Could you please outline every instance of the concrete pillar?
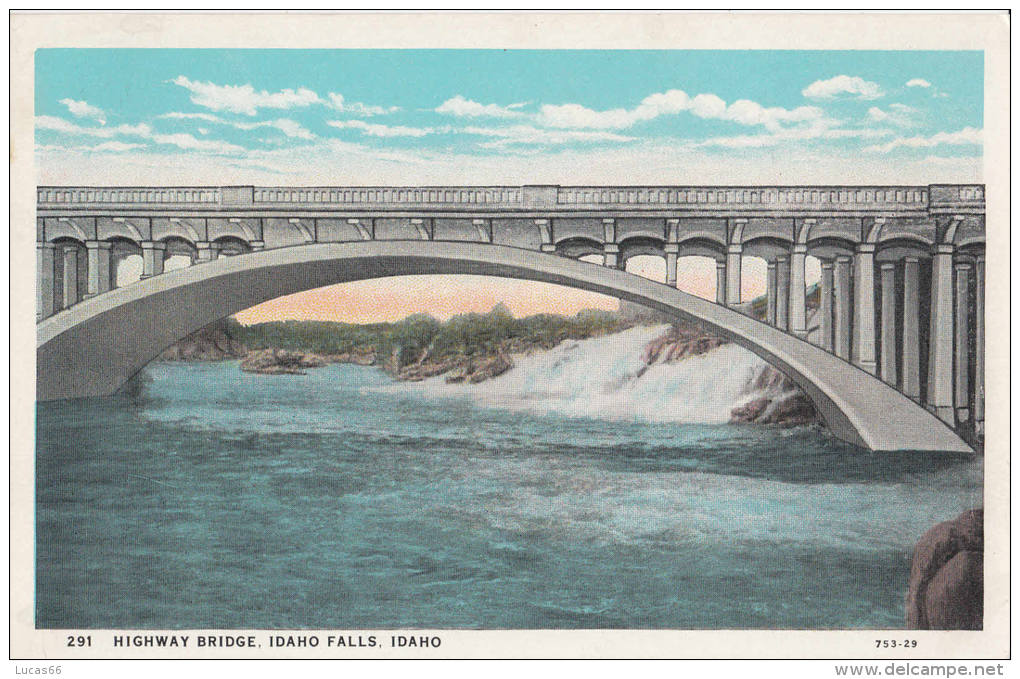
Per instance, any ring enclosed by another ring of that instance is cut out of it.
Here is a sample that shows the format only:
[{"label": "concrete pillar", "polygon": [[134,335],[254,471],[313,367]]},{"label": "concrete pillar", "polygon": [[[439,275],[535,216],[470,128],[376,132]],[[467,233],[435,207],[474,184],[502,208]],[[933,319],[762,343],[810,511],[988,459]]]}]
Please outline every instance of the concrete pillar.
[{"label": "concrete pillar", "polygon": [[897,384],[896,329],[897,331],[895,283],[896,265],[892,262],[882,262],[880,266],[881,292],[881,326],[880,367],[882,380],[895,387]]},{"label": "concrete pillar", "polygon": [[206,241],[198,241],[196,245],[198,253],[198,262],[212,261],[218,258],[219,252],[219,247],[217,244]]},{"label": "concrete pillar", "polygon": [[86,241],[88,260],[88,289],[85,297],[92,297],[109,291],[111,287],[111,252],[112,244],[105,241]]},{"label": "concrete pillar", "polygon": [[789,324],[790,269],[790,260],[786,257],[779,257],[776,261],[776,327],[782,330],[788,330]]},{"label": "concrete pillar", "polygon": [[929,357],[926,406],[941,419],[950,424],[954,424],[953,399],[953,294],[952,270],[953,248],[952,244],[938,244],[932,258],[930,329],[929,336]]},{"label": "concrete pillar", "polygon": [[603,246],[604,256],[604,265],[611,268],[618,268],[619,252],[619,246],[614,243],[607,243]]},{"label": "concrete pillar", "polygon": [[833,352],[833,270],[834,266],[832,261],[826,260],[821,263],[820,302],[819,346],[829,352]]},{"label": "concrete pillar", "polygon": [[76,247],[70,246],[64,248],[62,253],[63,263],[63,308],[68,308],[80,301],[78,281],[78,263],[79,253]]},{"label": "concrete pillar", "polygon": [[727,298],[727,268],[725,260],[717,260],[717,278],[716,301],[719,305],[725,305]]},{"label": "concrete pillar", "polygon": [[789,332],[800,338],[805,338],[807,334],[806,321],[806,274],[805,269],[807,250],[807,246],[803,244],[796,244],[793,249],[790,260],[789,321]]},{"label": "concrete pillar", "polygon": [[666,276],[666,284],[671,287],[677,287],[677,274],[678,252],[678,245],[674,244],[665,244]]},{"label": "concrete pillar", "polygon": [[975,434],[984,436],[985,358],[984,353],[985,331],[985,257],[977,257],[975,267],[975,345],[974,349],[975,357],[974,390],[974,426]]},{"label": "concrete pillar", "polygon": [[728,246],[726,262],[726,304],[731,307],[741,303],[741,267],[742,245],[736,244]]},{"label": "concrete pillar", "polygon": [[776,274],[776,262],[773,260],[767,262],[767,285],[766,296],[767,300],[766,321],[769,325],[776,326],[776,306],[777,292],[776,287],[777,283]]},{"label": "concrete pillar", "polygon": [[853,342],[852,363],[874,375],[877,370],[875,333],[874,266],[874,244],[865,243],[858,245],[854,259],[854,277]]},{"label": "concrete pillar", "polygon": [[850,360],[851,288],[851,257],[841,256],[836,258],[834,269],[834,347],[836,355],[845,360]]},{"label": "concrete pillar", "polygon": [[53,315],[55,311],[56,303],[55,277],[56,273],[55,248],[53,243],[39,242],[37,246],[37,320],[41,320]]},{"label": "concrete pillar", "polygon": [[969,364],[970,347],[969,338],[969,286],[972,267],[970,263],[958,262],[955,266],[955,300],[954,377],[955,389],[954,394],[957,422],[962,423],[970,419],[969,403],[970,395]]},{"label": "concrete pillar", "polygon": [[901,389],[904,394],[915,400],[920,400],[920,350],[919,317],[920,306],[919,259],[915,257],[905,257],[904,262],[903,299],[903,326],[901,352],[901,366],[902,374]]},{"label": "concrete pillar", "polygon": [[[142,248],[143,268],[141,278],[146,278],[162,274],[164,270],[164,265],[166,250],[166,244],[158,241],[143,241],[141,244]],[[201,247],[202,243],[199,243],[199,259],[202,259],[202,251]]]}]

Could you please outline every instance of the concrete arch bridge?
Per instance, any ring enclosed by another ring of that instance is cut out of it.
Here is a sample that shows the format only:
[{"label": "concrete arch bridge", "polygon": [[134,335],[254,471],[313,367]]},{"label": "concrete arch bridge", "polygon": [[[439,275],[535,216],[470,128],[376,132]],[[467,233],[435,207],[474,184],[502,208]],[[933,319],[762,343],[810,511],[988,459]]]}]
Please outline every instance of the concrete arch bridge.
[{"label": "concrete arch bridge", "polygon": [[[161,187],[39,187],[37,207],[38,306],[37,399],[48,400],[110,394],[170,344],[220,318],[275,297],[345,281],[421,273],[485,274],[559,283],[606,294],[702,322],[780,368],[808,394],[832,431],[843,440],[874,450],[968,451],[959,434],[982,435],[984,414],[984,186],[930,185],[926,186],[698,187]],[[710,257],[718,262],[715,303],[676,290],[678,269],[689,256]],[[766,259],[768,277],[766,321],[753,319],[740,295],[742,263],[747,256]],[[628,258],[650,254],[664,258],[666,285],[623,271]],[[821,261],[820,299],[812,328],[806,302],[805,263],[809,255]],[[117,288],[118,270],[129,257],[141,258],[142,280]],[[166,271],[171,257],[188,266]],[[597,254],[600,264],[576,260]]]}]

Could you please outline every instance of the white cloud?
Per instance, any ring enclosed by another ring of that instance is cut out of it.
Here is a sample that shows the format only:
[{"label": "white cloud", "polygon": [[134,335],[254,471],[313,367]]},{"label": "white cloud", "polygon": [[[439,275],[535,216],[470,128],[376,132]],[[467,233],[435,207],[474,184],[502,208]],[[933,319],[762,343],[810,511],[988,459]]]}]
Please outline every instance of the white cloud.
[{"label": "white cloud", "polygon": [[103,138],[110,138],[120,135],[145,136],[151,134],[152,130],[150,126],[144,123],[136,125],[121,125],[113,127],[84,127],[58,117],[42,115],[35,118],[35,128],[45,130],[49,130],[71,135],[93,136]]},{"label": "white cloud", "polygon": [[380,152],[375,147],[333,139],[325,139],[298,148],[258,149],[241,156],[196,154],[183,164],[178,153],[161,150],[119,153],[116,163],[95,163],[95,155],[71,150],[37,149],[37,183],[59,185],[167,184],[171,185],[276,184],[299,185],[397,185],[420,184],[485,185],[544,183],[568,185],[593,184],[703,185],[708,184],[927,184],[932,182],[969,183],[982,181],[981,153],[952,157],[871,156],[795,145],[780,152],[725,148],[707,149],[676,142],[640,142],[600,148],[561,148],[536,155],[532,149],[505,148],[493,163],[493,156],[419,149]]},{"label": "white cloud", "polygon": [[213,114],[205,113],[168,112],[157,117],[171,119],[202,120],[210,122],[216,122],[220,123],[224,122],[221,118]]},{"label": "white cloud", "polygon": [[277,92],[256,91],[252,85],[218,85],[211,82],[193,81],[181,74],[170,82],[191,91],[191,101],[197,105],[216,111],[224,111],[252,116],[256,115],[259,108],[286,109],[302,107],[323,102],[314,91],[303,87],[296,90],[288,88]]},{"label": "white cloud", "polygon": [[[182,133],[172,134],[157,134],[148,124],[122,125],[114,127],[81,127],[63,119],[50,116],[37,116],[35,121],[37,129],[49,130],[73,136],[90,136],[107,139],[119,136],[135,136],[162,144],[172,145],[182,149],[204,151],[216,153],[236,153],[243,152],[245,148],[225,142],[212,140],[200,140],[189,134]],[[120,142],[110,142],[103,150],[126,150]]]},{"label": "white cloud", "polygon": [[[213,114],[172,112],[158,116],[162,118],[189,120],[200,120],[230,126],[240,130],[249,131],[260,128],[274,128],[280,130],[288,137],[304,139],[312,139],[316,136],[296,121],[289,119],[280,119],[255,122],[246,122],[227,120]],[[198,128],[199,133],[208,135],[208,130]]]},{"label": "white cloud", "polygon": [[479,144],[484,148],[500,148],[510,145],[559,145],[574,142],[625,142],[634,141],[635,137],[629,137],[606,131],[576,130],[546,130],[527,125],[515,125],[511,126],[495,128],[483,127],[467,127],[459,131],[466,134],[493,137],[495,141]]},{"label": "white cloud", "polygon": [[526,115],[516,109],[526,105],[525,103],[516,103],[505,107],[495,104],[484,104],[465,98],[461,95],[457,95],[444,102],[434,110],[438,113],[464,117],[483,117],[506,118],[517,118]]},{"label": "white cloud", "polygon": [[225,154],[233,154],[245,151],[243,147],[221,141],[198,139],[192,135],[184,133],[175,133],[173,134],[153,134],[150,138],[157,143],[171,145],[187,150],[193,150]]},{"label": "white cloud", "polygon": [[905,87],[915,87],[928,88],[932,87],[932,83],[924,79],[919,78],[915,78],[906,82]]},{"label": "white cloud", "polygon": [[865,80],[857,76],[838,75],[830,79],[815,81],[802,90],[802,94],[806,97],[816,99],[833,99],[844,95],[865,100],[877,99],[883,95],[882,89],[877,83]]},{"label": "white cloud", "polygon": [[422,137],[435,132],[430,128],[419,128],[403,126],[391,126],[380,124],[375,124],[360,120],[350,120],[344,121],[332,120],[327,121],[327,125],[340,129],[356,129],[369,136],[382,137]]},{"label": "white cloud", "polygon": [[907,127],[913,124],[915,115],[918,113],[917,109],[903,104],[895,103],[890,105],[888,110],[884,110],[878,107],[870,107],[867,113],[868,119],[875,122],[892,124],[903,127]]},{"label": "white cloud", "polygon": [[958,146],[965,145],[983,145],[983,130],[971,127],[966,127],[956,132],[940,132],[930,136],[899,137],[884,144],[865,147],[865,151],[881,153],[888,153],[897,148],[929,148],[944,145]]},{"label": "white cloud", "polygon": [[691,97],[684,91],[675,89],[647,96],[633,109],[615,109],[603,111],[596,111],[577,104],[543,105],[536,119],[542,125],[560,128],[626,129],[639,122],[649,121],[665,115],[673,115],[686,111],[701,118],[725,120],[748,126],[760,125],[772,131],[777,131],[787,124],[815,123],[825,119],[824,111],[814,106],[803,106],[790,110],[779,107],[766,107],[746,99],[738,100],[729,105],[717,95],[704,93]]},{"label": "white cloud", "polygon": [[76,117],[93,119],[99,122],[101,125],[105,125],[107,121],[105,113],[102,109],[91,105],[84,101],[77,101],[66,97],[59,102],[67,107],[70,113]]},{"label": "white cloud", "polygon": [[328,94],[328,104],[338,112],[349,113],[357,115],[369,116],[386,114],[396,112],[400,110],[400,106],[393,106],[387,107],[365,104],[361,102],[347,102],[341,94],[332,92]]},{"label": "white cloud", "polygon": [[228,124],[238,129],[249,131],[258,128],[263,128],[268,127],[277,129],[284,133],[287,137],[304,139],[308,140],[316,138],[314,134],[294,120],[288,119],[276,119],[278,120],[264,121],[256,123],[228,122]]}]

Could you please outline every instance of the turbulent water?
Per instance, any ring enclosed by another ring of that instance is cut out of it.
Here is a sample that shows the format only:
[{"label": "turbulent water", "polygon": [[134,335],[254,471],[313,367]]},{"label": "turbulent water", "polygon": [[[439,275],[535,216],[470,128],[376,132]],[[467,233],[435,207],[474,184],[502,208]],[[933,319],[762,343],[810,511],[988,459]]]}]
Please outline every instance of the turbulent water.
[{"label": "turbulent water", "polygon": [[731,345],[680,363],[654,366],[638,378],[641,350],[657,329],[637,329],[611,337],[564,344],[549,352],[519,359],[513,371],[481,385],[398,384],[376,369],[336,364],[297,377],[242,374],[235,362],[155,364],[146,369],[143,389],[133,395],[38,405],[36,625],[72,628],[901,628],[911,547],[930,525],[981,504],[981,460],[914,454],[876,455],[845,446],[817,428],[778,429],[724,424],[761,362]]}]

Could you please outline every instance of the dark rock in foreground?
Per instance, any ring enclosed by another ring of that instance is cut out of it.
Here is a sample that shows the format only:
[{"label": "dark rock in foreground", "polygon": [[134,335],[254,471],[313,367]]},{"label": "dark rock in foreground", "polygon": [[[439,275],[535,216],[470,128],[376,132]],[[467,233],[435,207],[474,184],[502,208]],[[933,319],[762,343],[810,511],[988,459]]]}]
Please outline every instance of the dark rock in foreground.
[{"label": "dark rock in foreground", "polygon": [[317,355],[278,349],[266,349],[248,353],[241,362],[240,367],[243,372],[274,375],[279,374],[305,374],[305,369],[326,366],[327,360]]},{"label": "dark rock in foreground", "polygon": [[983,628],[983,509],[965,512],[955,519],[938,524],[922,536],[915,549],[913,559],[906,603],[906,624],[908,629],[955,630],[979,630]]}]

